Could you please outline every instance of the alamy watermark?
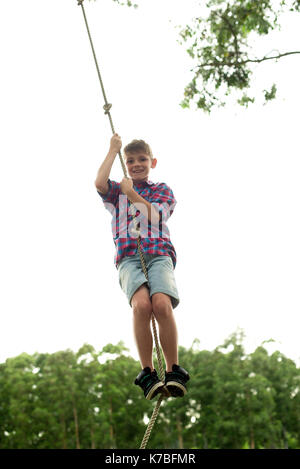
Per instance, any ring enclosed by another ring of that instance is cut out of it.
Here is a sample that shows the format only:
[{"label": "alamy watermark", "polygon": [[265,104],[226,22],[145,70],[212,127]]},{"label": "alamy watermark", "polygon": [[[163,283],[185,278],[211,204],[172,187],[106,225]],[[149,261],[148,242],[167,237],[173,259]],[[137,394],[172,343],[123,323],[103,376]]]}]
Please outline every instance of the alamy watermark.
[{"label": "alamy watermark", "polygon": [[[112,230],[114,238],[138,238],[139,236],[142,238],[169,238],[170,236],[166,222],[174,210],[176,203],[170,204],[166,202],[162,203],[152,203],[151,214],[149,217],[147,205],[143,203],[136,203],[132,204],[125,194],[120,194],[118,203],[115,205],[109,202],[104,202],[105,207],[112,214]],[[132,216],[134,213],[135,217]]]}]

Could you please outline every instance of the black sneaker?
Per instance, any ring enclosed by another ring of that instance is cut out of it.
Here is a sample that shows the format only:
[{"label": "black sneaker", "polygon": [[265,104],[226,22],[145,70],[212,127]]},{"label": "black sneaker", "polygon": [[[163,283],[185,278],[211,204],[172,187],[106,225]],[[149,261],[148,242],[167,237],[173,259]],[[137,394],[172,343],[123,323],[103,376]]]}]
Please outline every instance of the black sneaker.
[{"label": "black sneaker", "polygon": [[155,369],[152,373],[150,367],[145,367],[139,374],[135,380],[134,384],[139,385],[144,392],[145,398],[149,400],[153,399],[158,393],[163,391],[164,387],[164,384],[158,377],[156,370]]},{"label": "black sneaker", "polygon": [[190,378],[190,377],[187,371],[178,365],[173,364],[172,368],[172,372],[165,372],[165,385],[172,397],[183,397],[187,392],[186,383]]}]

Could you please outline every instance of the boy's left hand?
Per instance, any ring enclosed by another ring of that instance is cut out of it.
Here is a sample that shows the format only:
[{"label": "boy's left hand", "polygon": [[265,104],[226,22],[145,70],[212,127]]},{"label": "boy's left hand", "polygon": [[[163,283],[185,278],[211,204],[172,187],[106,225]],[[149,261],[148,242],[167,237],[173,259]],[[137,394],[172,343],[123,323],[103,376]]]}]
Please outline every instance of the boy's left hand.
[{"label": "boy's left hand", "polygon": [[133,188],[133,183],[132,179],[124,177],[121,182],[120,185],[121,190],[126,196]]}]

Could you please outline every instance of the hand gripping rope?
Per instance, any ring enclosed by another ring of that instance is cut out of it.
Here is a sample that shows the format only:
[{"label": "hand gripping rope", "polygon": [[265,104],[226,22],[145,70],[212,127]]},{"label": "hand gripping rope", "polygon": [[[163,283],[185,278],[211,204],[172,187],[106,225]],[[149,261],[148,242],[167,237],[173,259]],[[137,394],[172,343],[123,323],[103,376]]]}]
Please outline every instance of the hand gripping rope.
[{"label": "hand gripping rope", "polygon": [[[115,131],[110,111],[112,106],[108,101],[106,95],[100,71],[93,43],[88,24],[83,3],[84,0],[77,0],[80,7],[81,7],[90,43],[96,67],[101,88],[105,104],[103,107],[106,115],[108,116],[112,132],[114,135]],[[160,394],[143,438],[140,449],[145,449],[153,427],[158,415],[160,406],[163,399],[164,395]],[[155,319],[152,313],[152,328],[155,341],[155,347],[159,368],[159,377],[162,382],[164,381],[164,372],[161,354],[160,351]],[[141,246],[141,238],[139,233],[137,240],[137,247],[141,262],[143,272],[148,282],[148,274],[146,264]],[[139,231],[134,209],[134,205],[130,203],[130,211],[134,221],[136,231]],[[119,152],[119,157],[124,175],[127,179],[127,171],[120,150]],[[166,395],[170,396],[170,394],[166,388],[164,390]]]}]

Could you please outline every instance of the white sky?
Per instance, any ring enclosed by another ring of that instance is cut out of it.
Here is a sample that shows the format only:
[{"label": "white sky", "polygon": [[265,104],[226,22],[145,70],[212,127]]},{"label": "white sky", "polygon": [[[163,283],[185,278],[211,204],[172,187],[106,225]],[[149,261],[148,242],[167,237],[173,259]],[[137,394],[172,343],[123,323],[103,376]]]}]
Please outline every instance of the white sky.
[{"label": "white sky", "polygon": [[[115,125],[125,144],[133,138],[143,138],[151,144],[159,163],[149,179],[165,182],[172,187],[178,202],[169,226],[178,257],[176,276],[181,302],[175,312],[181,345],[189,348],[194,338],[200,339],[200,347],[212,350],[239,327],[246,331],[248,351],[271,337],[277,341],[269,350],[278,349],[296,361],[299,357],[300,258],[299,183],[299,56],[284,58],[276,64],[267,63],[256,68],[255,85],[258,89],[270,88],[274,81],[278,86],[278,99],[267,106],[257,104],[247,110],[233,105],[209,115],[180,108],[184,87],[189,81],[192,64],[183,47],[179,45],[176,24],[183,24],[199,12],[196,1],[162,0],[141,1],[139,10],[117,6],[110,0],[99,0],[85,5],[108,97],[113,104],[112,114]],[[1,128],[0,151],[1,240],[0,247],[1,314],[0,361],[23,352],[52,352],[68,348],[76,350],[86,341],[97,348],[123,340],[137,359],[133,338],[131,310],[118,282],[118,273],[113,263],[114,249],[110,228],[110,218],[93,186],[97,170],[107,152],[111,133],[107,117],[102,113],[103,102],[81,11],[75,0],[29,1],[11,0],[1,5],[0,30],[1,52],[0,121]],[[282,30],[258,43],[261,52],[300,50],[298,14],[286,16]],[[111,177],[116,181],[123,177],[117,159]]]}]

